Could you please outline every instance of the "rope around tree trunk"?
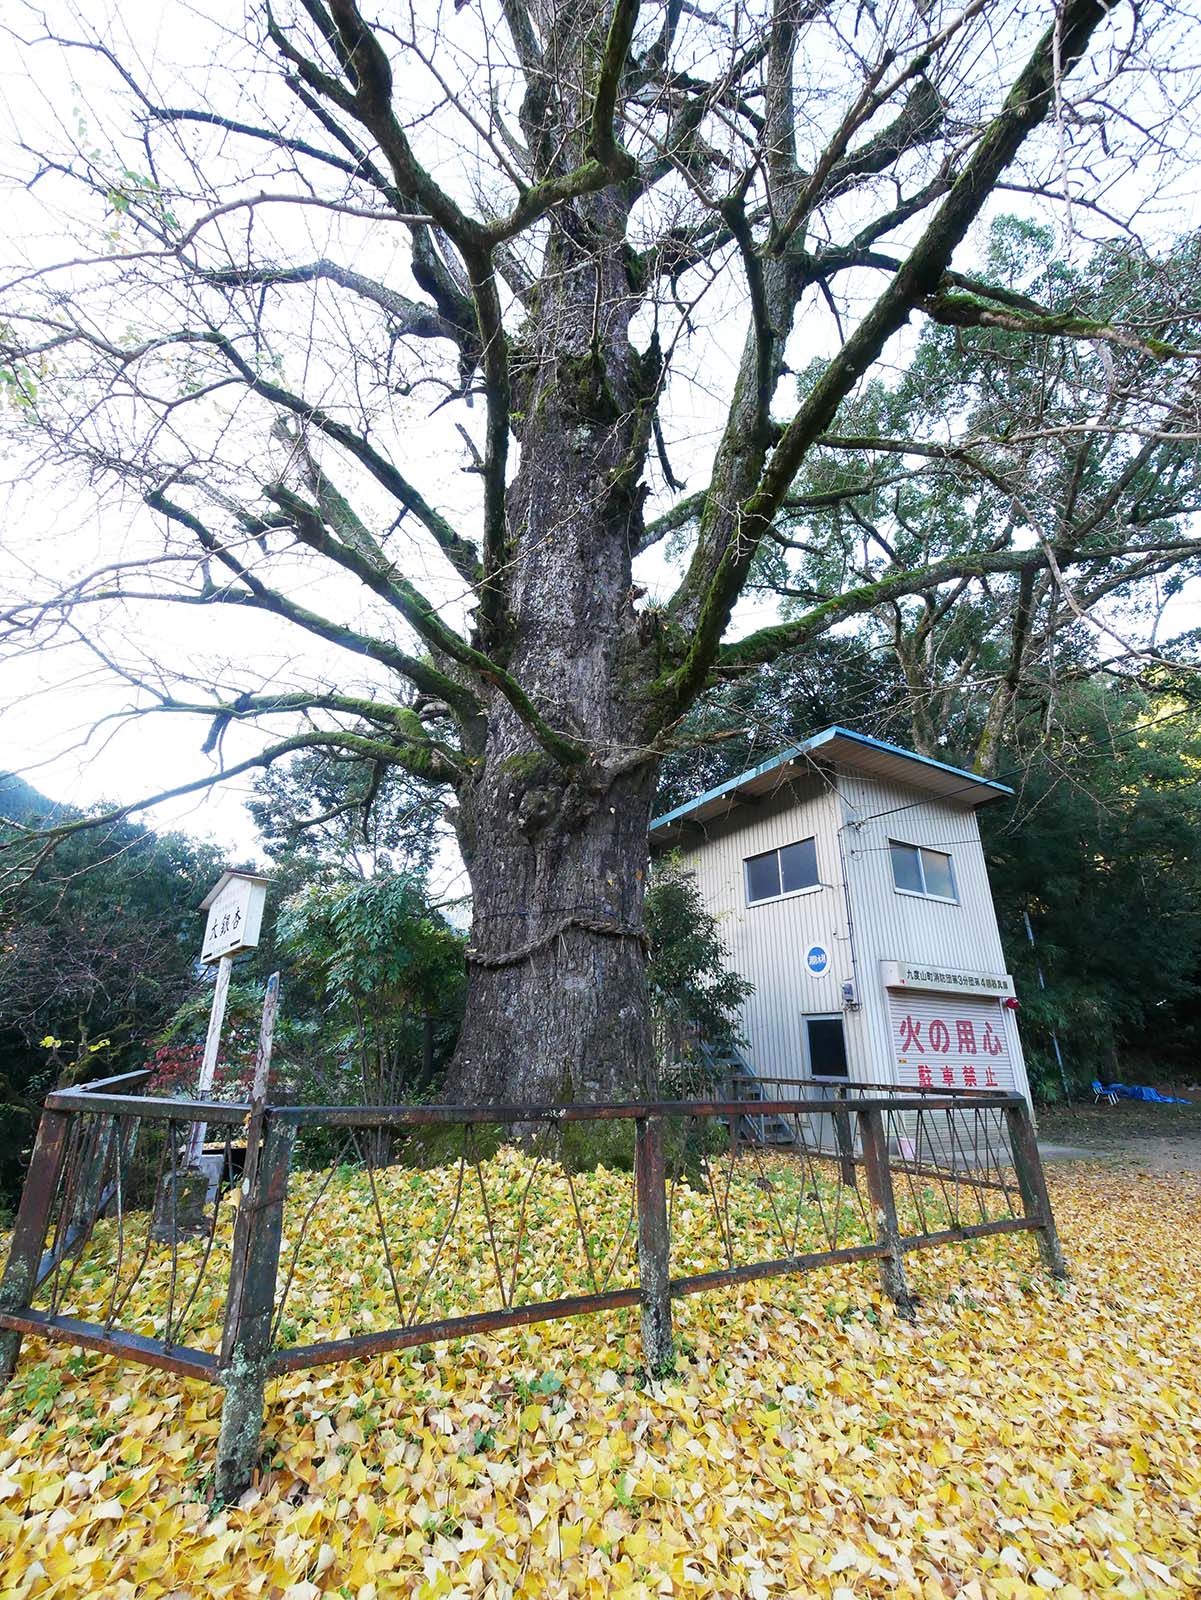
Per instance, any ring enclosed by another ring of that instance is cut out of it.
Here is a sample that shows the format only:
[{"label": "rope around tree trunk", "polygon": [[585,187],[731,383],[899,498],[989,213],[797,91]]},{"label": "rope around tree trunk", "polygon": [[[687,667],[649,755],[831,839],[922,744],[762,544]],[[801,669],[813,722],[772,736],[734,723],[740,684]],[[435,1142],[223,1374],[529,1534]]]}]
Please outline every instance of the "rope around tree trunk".
[{"label": "rope around tree trunk", "polygon": [[615,938],[633,938],[644,944],[649,943],[645,928],[604,918],[594,918],[576,914],[565,917],[538,936],[513,950],[498,954],[485,954],[471,947],[466,950],[466,958],[469,963],[486,968],[498,968],[520,962],[551,943],[559,936],[573,928]]}]

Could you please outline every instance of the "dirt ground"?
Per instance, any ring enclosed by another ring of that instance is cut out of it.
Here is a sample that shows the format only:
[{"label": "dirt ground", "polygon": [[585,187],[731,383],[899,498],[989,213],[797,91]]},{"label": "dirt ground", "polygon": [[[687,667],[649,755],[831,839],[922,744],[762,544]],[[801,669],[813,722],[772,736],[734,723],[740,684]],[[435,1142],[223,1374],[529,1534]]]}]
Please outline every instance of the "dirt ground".
[{"label": "dirt ground", "polygon": [[1120,1100],[1116,1105],[1092,1104],[1092,1098],[1070,1107],[1057,1106],[1038,1109],[1039,1142],[1074,1147],[1087,1152],[1089,1158],[1142,1167],[1157,1173],[1201,1172],[1201,1091],[1158,1086],[1165,1093],[1183,1094],[1191,1102],[1183,1106]]}]

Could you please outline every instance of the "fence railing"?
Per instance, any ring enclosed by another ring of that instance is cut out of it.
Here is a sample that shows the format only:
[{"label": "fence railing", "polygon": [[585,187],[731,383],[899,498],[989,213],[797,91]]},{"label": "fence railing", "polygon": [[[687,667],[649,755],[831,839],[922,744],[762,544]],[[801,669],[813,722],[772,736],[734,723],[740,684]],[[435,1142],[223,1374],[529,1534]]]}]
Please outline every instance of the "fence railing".
[{"label": "fence railing", "polygon": [[[643,1364],[652,1375],[672,1367],[672,1300],[734,1284],[846,1262],[874,1262],[883,1289],[905,1313],[913,1308],[904,1267],[908,1252],[956,1241],[1030,1231],[1051,1274],[1066,1275],[1029,1113],[1021,1096],[818,1083],[779,1085],[769,1108],[796,1128],[788,1151],[770,1151],[744,1139],[746,1101],[734,1095],[706,1100],[531,1106],[257,1107],[141,1095],[145,1073],[47,1097],[0,1290],[0,1386],[13,1374],[23,1335],[33,1334],[121,1356],[225,1388],[215,1478],[218,1497],[228,1500],[249,1484],[258,1458],[265,1386],[271,1375],[541,1321],[639,1306]],[[183,1171],[182,1161],[194,1124],[209,1124],[204,1173]]]}]

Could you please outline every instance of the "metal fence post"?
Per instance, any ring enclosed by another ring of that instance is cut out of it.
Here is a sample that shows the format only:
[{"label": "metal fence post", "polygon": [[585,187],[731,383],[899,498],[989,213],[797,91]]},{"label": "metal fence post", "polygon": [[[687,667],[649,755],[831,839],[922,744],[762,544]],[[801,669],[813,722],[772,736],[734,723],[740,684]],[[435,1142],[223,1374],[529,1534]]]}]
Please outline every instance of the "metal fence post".
[{"label": "metal fence post", "polygon": [[873,1108],[861,1108],[858,1112],[860,1137],[863,1151],[866,1181],[876,1225],[877,1242],[888,1251],[879,1261],[880,1282],[884,1291],[894,1302],[903,1315],[913,1316],[914,1304],[907,1285],[892,1180],[886,1133],[881,1112]]},{"label": "metal fence post", "polygon": [[674,1368],[670,1282],[670,1249],[662,1116],[637,1118],[635,1163],[638,1216],[638,1256],[641,1297],[641,1341],[646,1372],[652,1377],[662,1377]]},{"label": "metal fence post", "polygon": [[[854,1140],[852,1130],[852,1120],[849,1112],[841,1111],[833,1114],[836,1147],[839,1155],[841,1182],[848,1187],[857,1187],[857,1174],[854,1153]],[[836,1098],[845,1103],[849,1097],[846,1086],[839,1086],[836,1091]]]},{"label": "metal fence post", "polygon": [[271,1353],[277,1274],[291,1153],[296,1131],[295,1124],[275,1122],[269,1114],[262,1119],[262,1149],[257,1151],[257,1129],[249,1130],[247,1160],[253,1170],[249,1185],[244,1187],[235,1226],[224,1327],[219,1362],[219,1379],[225,1390],[217,1452],[214,1495],[221,1504],[237,1498],[250,1484],[258,1458]]},{"label": "metal fence post", "polygon": [[1057,1232],[1034,1128],[1027,1103],[1023,1097],[1018,1102],[1005,1106],[1005,1114],[1015,1171],[1026,1218],[1036,1225],[1036,1237],[1043,1266],[1055,1280],[1067,1280],[1069,1274]]},{"label": "metal fence post", "polygon": [[[69,1114],[43,1110],[27,1175],[24,1181],[6,1267],[0,1283],[0,1312],[16,1312],[28,1308],[34,1293],[66,1149]],[[18,1331],[0,1328],[0,1391],[13,1377],[23,1338]]]}]

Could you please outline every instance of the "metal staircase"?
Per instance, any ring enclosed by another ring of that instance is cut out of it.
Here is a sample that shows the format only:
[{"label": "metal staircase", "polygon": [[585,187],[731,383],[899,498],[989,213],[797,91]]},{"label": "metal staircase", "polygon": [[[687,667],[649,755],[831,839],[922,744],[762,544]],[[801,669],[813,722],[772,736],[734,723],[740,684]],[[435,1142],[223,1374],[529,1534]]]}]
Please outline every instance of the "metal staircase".
[{"label": "metal staircase", "polygon": [[748,1110],[739,1120],[739,1134],[759,1144],[777,1147],[793,1147],[796,1141],[796,1131],[793,1121],[768,1109],[770,1104],[752,1064],[738,1046],[714,1047],[702,1040],[697,1040],[697,1047],[700,1058],[712,1075],[715,1084],[729,1087],[731,1098],[747,1102],[748,1106],[762,1106],[762,1111]]}]

